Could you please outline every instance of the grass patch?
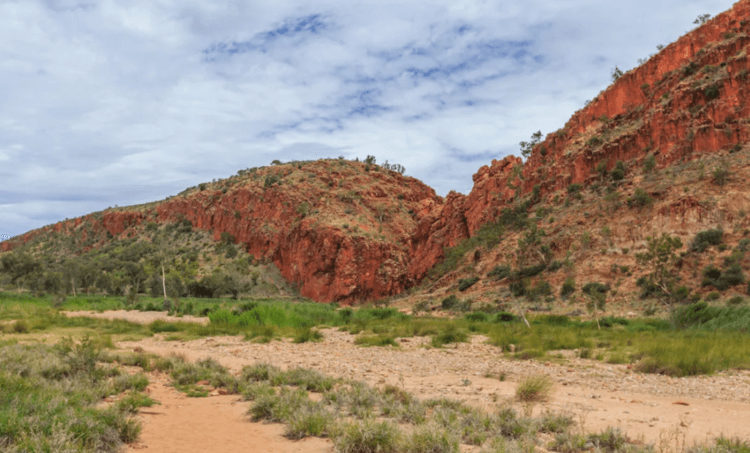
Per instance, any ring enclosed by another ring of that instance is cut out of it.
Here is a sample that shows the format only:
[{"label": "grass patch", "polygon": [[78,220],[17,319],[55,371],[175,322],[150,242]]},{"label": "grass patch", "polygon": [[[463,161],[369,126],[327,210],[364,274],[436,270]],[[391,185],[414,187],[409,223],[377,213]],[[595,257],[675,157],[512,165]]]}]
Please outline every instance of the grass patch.
[{"label": "grass patch", "polygon": [[[103,397],[118,391],[111,380],[121,374],[118,368],[105,368],[100,365],[101,349],[89,339],[78,342],[70,341],[55,347],[43,345],[13,345],[0,347],[0,436],[7,451],[50,451],[117,452],[123,444],[136,441],[141,429],[140,423],[131,416],[138,408],[148,404],[153,404],[153,400],[133,390],[117,404],[105,409],[95,407]],[[133,388],[143,387],[134,383]]]},{"label": "grass patch", "polygon": [[548,399],[553,388],[553,384],[550,378],[545,375],[538,375],[536,376],[529,376],[522,379],[517,386],[515,393],[517,400],[524,403],[544,401]]},{"label": "grass patch", "polygon": [[362,346],[368,347],[373,346],[389,346],[398,347],[398,346],[393,335],[385,334],[380,334],[378,335],[363,335],[356,338],[354,343],[357,345]]}]

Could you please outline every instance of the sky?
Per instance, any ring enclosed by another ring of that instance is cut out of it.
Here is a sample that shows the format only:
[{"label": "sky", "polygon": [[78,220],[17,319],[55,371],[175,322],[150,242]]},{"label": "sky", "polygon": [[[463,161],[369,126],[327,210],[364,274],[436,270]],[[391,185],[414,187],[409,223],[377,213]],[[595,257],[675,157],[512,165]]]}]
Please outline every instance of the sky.
[{"label": "sky", "polygon": [[562,127],[572,114],[609,85],[613,67],[627,70],[696,26],[692,23],[700,13],[716,15],[732,7],[734,0],[632,0],[625,2],[594,0],[364,0],[248,1],[144,0],[115,1],[35,0],[0,0],[0,240],[55,222],[112,207],[156,201],[203,182],[229,177],[241,169],[267,165],[272,161],[307,160],[342,156],[351,159],[374,155],[379,163],[397,163],[444,196],[451,190],[468,194],[477,168],[511,154],[520,155],[519,143],[539,129],[546,135]]}]

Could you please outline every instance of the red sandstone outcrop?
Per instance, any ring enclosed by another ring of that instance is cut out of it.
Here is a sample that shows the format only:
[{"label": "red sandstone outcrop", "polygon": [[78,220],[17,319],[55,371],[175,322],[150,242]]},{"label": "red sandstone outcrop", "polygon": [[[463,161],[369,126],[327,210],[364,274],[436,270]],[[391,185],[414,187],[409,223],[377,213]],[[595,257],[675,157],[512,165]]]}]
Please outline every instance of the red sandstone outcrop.
[{"label": "red sandstone outcrop", "polygon": [[[416,279],[422,278],[431,265],[442,258],[442,248],[474,234],[485,223],[494,219],[503,207],[508,206],[516,197],[528,194],[538,185],[542,196],[566,188],[573,183],[588,183],[599,177],[595,169],[602,161],[610,171],[618,160],[631,164],[641,161],[650,154],[654,155],[658,167],[665,167],[675,162],[726,149],[750,141],[750,85],[748,52],[750,48],[750,0],[741,0],[730,10],[718,16],[669,45],[641,66],[624,74],[584,108],[575,113],[564,128],[548,135],[534,150],[527,162],[522,165],[521,159],[511,156],[483,167],[474,176],[474,187],[468,196],[449,198],[441,211],[425,218],[415,234],[415,263],[410,266],[411,274]],[[522,170],[518,176],[513,169],[520,164]]]}]

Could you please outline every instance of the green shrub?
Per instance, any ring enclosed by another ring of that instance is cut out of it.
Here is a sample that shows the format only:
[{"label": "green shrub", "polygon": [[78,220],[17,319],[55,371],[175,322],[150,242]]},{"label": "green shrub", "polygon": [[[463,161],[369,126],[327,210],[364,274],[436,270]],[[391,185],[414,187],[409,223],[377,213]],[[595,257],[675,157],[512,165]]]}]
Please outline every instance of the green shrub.
[{"label": "green shrub", "polygon": [[535,375],[533,376],[528,376],[522,379],[517,386],[515,394],[518,400],[523,403],[544,401],[548,399],[551,393],[553,386],[552,380],[547,375]]},{"label": "green shrub", "polygon": [[24,320],[23,319],[15,321],[12,325],[12,331],[15,333],[28,333],[30,330],[29,324]]},{"label": "green shrub", "polygon": [[625,165],[623,161],[617,161],[613,169],[610,174],[612,181],[619,181],[623,180],[626,174],[626,170]]},{"label": "green shrub", "polygon": [[468,338],[468,334],[464,331],[460,330],[453,324],[449,324],[446,329],[436,335],[433,336],[431,343],[433,347],[441,347],[446,344],[464,342],[466,342]]},{"label": "green shrub", "polygon": [[298,344],[300,343],[321,341],[323,338],[323,336],[318,330],[306,327],[296,329],[295,338],[294,336],[293,342]]},{"label": "green shrub", "polygon": [[719,165],[712,170],[712,182],[717,185],[721,186],[725,185],[729,178],[729,174],[730,174],[728,166],[724,165]]},{"label": "green shrub", "polygon": [[334,416],[321,404],[305,405],[301,410],[292,413],[289,417],[284,436],[293,440],[298,440],[308,436],[322,437],[329,431],[330,427],[334,420]]},{"label": "green shrub", "polygon": [[655,169],[656,167],[656,159],[654,155],[650,154],[644,159],[643,164],[643,168],[644,172],[649,173]]},{"label": "green shrub", "polygon": [[458,298],[454,295],[450,295],[441,301],[441,308],[444,310],[451,310],[455,308],[460,302]]},{"label": "green shrub", "polygon": [[419,426],[410,433],[403,443],[402,451],[405,453],[457,453],[460,451],[459,446],[459,440],[452,431],[442,426],[432,423]]},{"label": "green shrub", "polygon": [[718,98],[720,95],[720,88],[719,84],[713,84],[708,86],[708,87],[704,89],[704,94],[706,98],[709,102],[714,99]]},{"label": "green shrub", "polygon": [[598,434],[591,434],[588,436],[589,442],[595,446],[600,451],[611,453],[616,453],[621,451],[628,443],[627,437],[621,432],[620,428],[614,428],[610,427]]},{"label": "green shrub", "polygon": [[274,365],[267,363],[260,363],[243,367],[241,374],[241,380],[245,382],[264,381],[270,380],[272,376],[281,372],[281,369]]},{"label": "green shrub", "polygon": [[636,188],[633,195],[627,199],[627,203],[629,207],[636,207],[640,208],[649,205],[653,201],[652,197],[642,188]]},{"label": "green shrub", "polygon": [[401,435],[397,426],[387,421],[379,422],[370,419],[366,419],[360,422],[356,421],[338,428],[333,436],[334,445],[337,451],[341,453],[395,453],[399,450],[399,446]]},{"label": "green shrub", "polygon": [[746,300],[744,297],[737,295],[738,296],[734,296],[727,301],[727,305],[731,306],[742,305],[744,304]]},{"label": "green shrub", "polygon": [[501,280],[510,276],[512,271],[511,266],[501,265],[497,265],[486,275],[497,280]]},{"label": "green shrub", "polygon": [[526,280],[518,280],[510,283],[508,287],[511,294],[515,297],[520,297],[526,295],[527,285]]},{"label": "green shrub", "polygon": [[540,431],[548,433],[563,433],[565,432],[576,423],[570,413],[555,413],[547,411],[542,414],[540,422]]},{"label": "green shrub", "polygon": [[458,284],[458,289],[462,292],[466,290],[475,284],[480,280],[479,277],[474,276],[476,277],[472,277],[464,279],[459,279]]},{"label": "green shrub", "polygon": [[521,268],[513,274],[513,278],[517,279],[521,279],[535,276],[539,274],[544,271],[547,267],[547,263],[541,263],[536,265]]},{"label": "green shrub", "polygon": [[723,271],[712,265],[707,266],[703,271],[703,278],[701,284],[703,286],[712,286],[718,290],[723,291],[731,287],[745,282],[745,277],[739,264],[733,264]]},{"label": "green shrub", "polygon": [[572,195],[576,195],[580,193],[583,188],[582,184],[578,183],[573,183],[575,184],[570,184],[567,188],[567,190],[568,194]]},{"label": "green shrub", "polygon": [[532,287],[527,289],[525,294],[528,299],[532,301],[536,301],[539,297],[548,296],[552,294],[552,289],[551,285],[547,282],[542,280],[538,282]]},{"label": "green shrub", "polygon": [[362,346],[389,346],[398,347],[398,346],[393,335],[383,334],[379,334],[379,335],[361,336],[355,339],[355,344]]},{"label": "green shrub", "polygon": [[568,277],[566,279],[561,287],[560,294],[561,298],[566,299],[568,296],[576,291],[576,286],[575,281],[573,277]]},{"label": "green shrub", "polygon": [[606,178],[608,172],[607,169],[607,163],[603,161],[599,162],[595,168],[595,171],[599,174],[602,179]]},{"label": "green shrub", "polygon": [[332,378],[325,375],[315,370],[303,368],[293,368],[285,372],[276,373],[271,377],[270,382],[273,386],[282,385],[296,386],[303,390],[308,390],[314,392],[324,392],[332,389],[336,381]]},{"label": "green shrub", "polygon": [[488,314],[480,311],[475,311],[477,312],[472,312],[465,315],[465,319],[472,322],[487,322],[489,318]]},{"label": "green shrub", "polygon": [[602,139],[598,136],[592,136],[586,143],[586,145],[589,146],[595,147],[601,144],[602,143]]},{"label": "green shrub", "polygon": [[265,177],[264,184],[264,188],[269,188],[273,186],[275,184],[279,183],[279,177],[275,175],[268,175]]},{"label": "green shrub", "polygon": [[293,414],[297,413],[305,407],[309,407],[312,403],[309,399],[306,391],[299,389],[292,389],[282,387],[279,394],[267,395],[262,395],[256,398],[254,402],[247,412],[253,421],[284,422],[289,420]]},{"label": "green shrub", "polygon": [[697,233],[690,246],[690,250],[694,252],[701,253],[711,246],[717,246],[722,244],[724,232],[720,229],[710,229]]}]

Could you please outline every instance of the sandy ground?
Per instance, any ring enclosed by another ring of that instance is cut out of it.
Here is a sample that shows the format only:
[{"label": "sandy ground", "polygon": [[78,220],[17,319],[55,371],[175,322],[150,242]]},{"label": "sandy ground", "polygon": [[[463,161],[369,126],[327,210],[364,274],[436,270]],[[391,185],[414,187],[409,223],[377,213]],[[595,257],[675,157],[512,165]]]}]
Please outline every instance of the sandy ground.
[{"label": "sandy ground", "polygon": [[142,312],[135,310],[112,310],[103,312],[91,311],[78,311],[62,312],[69,317],[90,317],[111,320],[124,320],[141,324],[148,324],[158,320],[173,322],[190,322],[202,324],[207,324],[211,321],[206,317],[197,317],[189,315],[179,317],[167,315],[167,312],[158,312],[154,311]]},{"label": "sandy ground", "polygon": [[[658,447],[674,449],[676,442],[710,442],[715,436],[726,435],[750,439],[750,372],[736,370],[694,378],[674,378],[634,373],[624,365],[612,365],[569,357],[562,364],[504,359],[500,349],[486,344],[482,336],[474,336],[471,342],[441,349],[425,348],[426,338],[401,339],[400,348],[363,348],[353,345],[354,336],[334,329],[325,329],[323,342],[294,345],[287,340],[260,344],[243,341],[241,337],[216,337],[187,341],[165,341],[161,335],[135,342],[122,342],[117,345],[127,349],[140,348],[159,355],[180,354],[192,361],[210,356],[236,372],[249,363],[267,362],[286,368],[298,366],[315,369],[330,375],[365,381],[373,385],[392,384],[402,386],[420,398],[445,397],[459,399],[490,410],[513,396],[518,381],[527,375],[546,374],[556,383],[552,398],[534,409],[535,415],[544,410],[571,411],[585,431],[598,431],[609,426],[619,427],[633,439],[641,439]],[[332,451],[331,442],[317,439],[300,443],[286,440],[281,435],[281,426],[250,423],[243,415],[250,403],[237,403],[237,397],[226,396],[192,399],[183,397],[167,386],[166,377],[160,377],[152,387],[154,396],[164,404],[153,410],[164,415],[144,415],[146,421],[142,442],[134,448],[147,447],[156,451],[232,451],[266,441],[265,447],[254,447],[248,451]],[[118,312],[93,314],[98,317],[121,317],[133,321],[153,320],[156,313]],[[505,381],[485,375],[506,375]]]},{"label": "sandy ground", "polygon": [[300,452],[320,453],[332,451],[332,443],[329,439],[308,438],[297,441],[291,441],[283,437],[284,427],[280,424],[251,423],[245,414],[249,405],[235,395],[216,395],[206,398],[189,398],[169,386],[170,378],[166,375],[150,375],[151,383],[148,390],[152,398],[162,403],[140,411],[144,428],[139,442],[128,446],[126,451],[131,452],[147,450],[163,453],[212,452],[234,453],[263,452],[295,453]]}]

